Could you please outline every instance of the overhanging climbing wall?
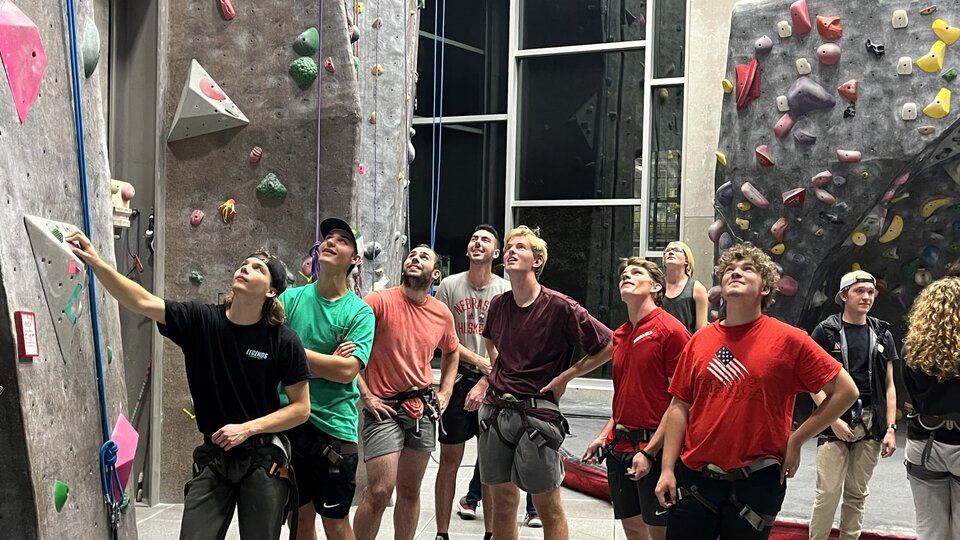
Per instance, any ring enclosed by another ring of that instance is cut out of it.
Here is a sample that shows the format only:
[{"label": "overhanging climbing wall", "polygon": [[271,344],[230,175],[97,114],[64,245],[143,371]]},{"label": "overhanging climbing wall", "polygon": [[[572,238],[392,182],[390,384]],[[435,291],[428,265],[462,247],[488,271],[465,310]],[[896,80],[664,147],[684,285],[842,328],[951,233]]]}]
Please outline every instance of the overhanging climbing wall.
[{"label": "overhanging climbing wall", "polygon": [[[37,29],[9,34],[0,15],[0,49],[5,67],[0,79],[0,169],[0,331],[0,519],[0,536],[7,538],[110,538],[99,475],[99,451],[102,441],[86,275],[58,237],[67,231],[62,222],[82,227],[65,8],[62,2],[6,1],[0,10],[18,7]],[[102,98],[106,59],[102,59],[87,79],[81,66],[80,89],[84,116],[87,165],[94,245],[106,260],[113,261],[109,171],[106,153],[105,105]],[[127,410],[123,357],[117,305],[97,289],[108,411],[111,426]],[[14,311],[29,310],[36,314],[39,357],[18,359]],[[100,36],[106,36],[109,1],[77,2],[78,34],[93,35],[92,24],[100,25]],[[136,538],[134,508],[122,516],[120,538]],[[58,512],[54,497],[56,480],[68,485],[70,494]],[[24,46],[23,36],[31,36],[27,54],[16,61],[7,56],[13,45]],[[90,61],[97,45],[95,37],[86,47]],[[36,217],[29,232],[24,220],[27,215]],[[47,56],[45,70],[33,59]],[[107,41],[101,37],[100,49],[107,50]],[[16,102],[17,95],[36,98]],[[11,76],[19,78],[15,86],[9,83]]]},{"label": "overhanging climbing wall", "polygon": [[869,4],[827,0],[803,2],[771,1],[740,2],[735,6],[732,21],[716,179],[718,220],[707,233],[722,248],[737,240],[748,240],[768,251],[784,271],[773,313],[790,322],[809,327],[837,308],[832,302],[840,276],[856,265],[876,275],[880,292],[873,314],[899,324],[920,288],[943,274],[945,266],[960,255],[960,184],[955,180],[960,159],[960,117],[948,107],[960,62],[960,30],[949,25],[960,20],[960,8],[951,2],[926,9],[933,3],[884,0]]},{"label": "overhanging climbing wall", "polygon": [[[301,33],[319,27],[318,2],[291,2],[276,0],[233,3],[233,9],[221,10],[221,2],[169,1],[165,40],[162,123],[160,137],[166,139],[175,124],[181,124],[186,112],[180,105],[184,86],[192,72],[199,86],[185,94],[197,105],[210,107],[212,119],[238,117],[221,104],[231,101],[250,123],[243,126],[221,126],[202,135],[166,141],[161,170],[165,206],[159,239],[165,254],[165,297],[215,303],[229,288],[233,271],[246,255],[264,247],[282,259],[301,284],[298,272],[314,240],[317,193],[316,161],[317,157],[318,85],[322,86],[320,150],[321,154],[320,213],[355,219],[356,205],[352,176],[356,167],[360,117],[357,75],[349,45],[346,7],[339,1],[324,1],[322,46],[316,51],[320,32]],[[161,500],[182,501],[183,485],[190,473],[192,447],[202,441],[190,414],[193,408],[179,349],[165,340],[162,374],[163,423],[161,429]],[[206,130],[205,120],[194,119],[193,129]],[[196,60],[207,76],[191,67]]]}]

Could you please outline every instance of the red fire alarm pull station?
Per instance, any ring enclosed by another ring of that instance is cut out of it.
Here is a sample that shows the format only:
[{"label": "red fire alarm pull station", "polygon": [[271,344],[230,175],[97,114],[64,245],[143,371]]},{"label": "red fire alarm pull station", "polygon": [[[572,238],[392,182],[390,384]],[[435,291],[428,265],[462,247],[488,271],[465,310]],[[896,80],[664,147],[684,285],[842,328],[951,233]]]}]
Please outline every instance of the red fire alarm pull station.
[{"label": "red fire alarm pull station", "polygon": [[18,344],[19,356],[22,358],[31,358],[39,356],[39,345],[36,322],[36,316],[34,312],[26,310],[20,310],[14,312],[18,339]]}]

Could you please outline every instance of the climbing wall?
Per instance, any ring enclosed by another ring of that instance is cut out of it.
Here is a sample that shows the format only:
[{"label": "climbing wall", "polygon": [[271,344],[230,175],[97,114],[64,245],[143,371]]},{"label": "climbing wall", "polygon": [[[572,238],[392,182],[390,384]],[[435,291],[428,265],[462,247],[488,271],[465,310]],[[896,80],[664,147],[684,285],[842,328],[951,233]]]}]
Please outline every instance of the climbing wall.
[{"label": "climbing wall", "polygon": [[[347,6],[337,1],[323,1],[322,33],[317,2],[188,1],[170,0],[164,28],[161,136],[166,143],[160,172],[165,193],[157,246],[165,255],[165,297],[216,303],[229,288],[232,274],[245,256],[264,247],[287,264],[291,278],[302,284],[298,271],[314,241],[317,199],[318,87],[322,87],[320,114],[320,157],[319,201],[321,216],[335,215],[354,219],[357,205],[352,180],[358,165],[359,110],[358,81],[370,72],[355,69],[348,35]],[[162,375],[163,423],[161,433],[161,500],[182,501],[182,486],[190,474],[191,450],[202,439],[191,416],[193,409],[180,350],[165,339]]]},{"label": "climbing wall", "polygon": [[[74,226],[82,226],[65,3],[9,1],[0,4],[0,54],[4,63],[0,79],[0,173],[0,349],[0,531],[3,538],[110,538],[97,462],[102,444],[90,305],[85,270],[61,239]],[[113,262],[109,169],[106,155],[105,90],[107,59],[96,57],[97,50],[107,51],[109,1],[103,0],[77,2],[77,31],[85,59],[79,68],[93,243],[106,261]],[[117,304],[98,287],[99,320],[110,426],[123,414],[128,414]],[[20,357],[15,312],[34,313],[36,356]],[[120,538],[136,538],[135,512],[132,505],[120,520]],[[70,491],[58,506],[55,496],[57,484]]]},{"label": "climbing wall", "polygon": [[960,256],[960,175],[960,123],[949,102],[960,65],[960,30],[950,23],[960,21],[960,5],[881,0],[868,8],[852,1],[744,1],[735,6],[732,19],[716,175],[716,221],[706,233],[721,249],[739,240],[751,241],[770,253],[784,271],[773,313],[790,322],[809,327],[838,308],[832,301],[841,275],[857,266],[876,275],[880,292],[873,314],[901,326],[894,334],[902,336],[901,320],[920,288],[943,274],[945,265]]}]

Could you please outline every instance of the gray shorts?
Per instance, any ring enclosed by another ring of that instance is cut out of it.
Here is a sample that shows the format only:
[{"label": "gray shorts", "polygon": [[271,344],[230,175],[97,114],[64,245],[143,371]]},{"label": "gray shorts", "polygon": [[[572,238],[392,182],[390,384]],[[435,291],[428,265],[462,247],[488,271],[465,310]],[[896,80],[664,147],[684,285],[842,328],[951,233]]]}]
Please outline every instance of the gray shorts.
[{"label": "gray shorts", "polygon": [[363,426],[361,434],[363,446],[363,456],[364,462],[374,458],[398,452],[405,449],[428,452],[434,451],[436,444],[436,423],[425,416],[418,420],[411,417],[402,407],[396,416],[379,421],[368,411],[364,410]]},{"label": "gray shorts", "polygon": [[[541,445],[530,439],[524,428],[520,414],[516,410],[502,409],[497,420],[502,435],[509,441],[515,441],[515,449],[505,443],[492,425],[486,430],[481,429],[478,445],[481,483],[490,485],[512,482],[526,492],[535,494],[549,492],[560,486],[564,473],[558,451],[552,449],[546,445]],[[528,415],[527,420],[529,425],[539,431],[543,437],[559,444],[566,436],[558,425],[538,419]],[[483,404],[479,412],[479,419],[481,423],[490,418],[496,409],[493,405]]]}]

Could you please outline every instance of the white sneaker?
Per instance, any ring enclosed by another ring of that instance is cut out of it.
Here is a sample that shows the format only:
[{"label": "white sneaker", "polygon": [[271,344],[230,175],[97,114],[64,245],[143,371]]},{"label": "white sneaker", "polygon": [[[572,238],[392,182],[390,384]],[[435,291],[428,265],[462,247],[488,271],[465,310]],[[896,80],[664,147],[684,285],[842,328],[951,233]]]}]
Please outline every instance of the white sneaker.
[{"label": "white sneaker", "polygon": [[534,514],[528,513],[525,518],[524,523],[527,526],[531,528],[542,528],[543,524],[540,518],[539,518],[538,514]]}]

